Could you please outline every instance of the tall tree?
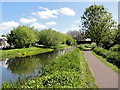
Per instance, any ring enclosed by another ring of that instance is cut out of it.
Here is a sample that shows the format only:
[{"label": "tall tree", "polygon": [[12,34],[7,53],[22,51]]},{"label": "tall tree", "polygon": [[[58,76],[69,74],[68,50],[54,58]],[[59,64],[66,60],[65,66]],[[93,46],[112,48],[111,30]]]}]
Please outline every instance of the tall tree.
[{"label": "tall tree", "polygon": [[39,33],[39,44],[42,44],[46,47],[55,46],[63,42],[62,41],[61,33],[54,31],[56,30],[48,29],[44,29],[46,30],[41,30]]},{"label": "tall tree", "polygon": [[8,42],[9,44],[15,46],[13,47],[18,48],[29,47],[31,44],[36,42],[36,37],[34,32],[34,28],[31,28],[27,26],[18,26],[18,27],[13,29],[10,33],[10,34],[7,35]]},{"label": "tall tree", "polygon": [[90,38],[91,38],[91,40],[97,43],[97,45],[99,44],[102,39],[102,37],[106,36],[107,32],[109,32],[111,29],[112,28],[114,27],[115,22],[112,18],[112,17],[111,13],[108,12],[103,5],[93,5],[87,8],[86,9],[82,17],[81,16],[82,22],[82,27],[86,35]]}]

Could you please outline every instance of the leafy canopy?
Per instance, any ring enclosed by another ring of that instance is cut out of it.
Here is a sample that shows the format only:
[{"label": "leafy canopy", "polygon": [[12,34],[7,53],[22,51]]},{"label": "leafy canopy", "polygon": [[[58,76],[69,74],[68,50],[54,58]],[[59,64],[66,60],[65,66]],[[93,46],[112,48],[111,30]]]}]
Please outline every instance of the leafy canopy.
[{"label": "leafy canopy", "polygon": [[103,37],[109,34],[109,32],[111,29],[112,28],[113,28],[115,23],[112,19],[111,13],[108,12],[103,5],[93,5],[87,8],[86,9],[82,17],[81,16],[82,20],[82,23],[83,29],[85,33],[87,36],[87,37],[91,38],[91,40],[96,42],[97,44],[98,45],[102,39],[104,39]]},{"label": "leafy canopy", "polygon": [[31,28],[27,26],[18,26],[18,27],[13,29],[10,33],[10,34],[7,35],[8,41],[9,44],[15,46],[13,47],[18,48],[29,47],[31,44],[36,42],[36,37],[34,32],[34,28]]}]

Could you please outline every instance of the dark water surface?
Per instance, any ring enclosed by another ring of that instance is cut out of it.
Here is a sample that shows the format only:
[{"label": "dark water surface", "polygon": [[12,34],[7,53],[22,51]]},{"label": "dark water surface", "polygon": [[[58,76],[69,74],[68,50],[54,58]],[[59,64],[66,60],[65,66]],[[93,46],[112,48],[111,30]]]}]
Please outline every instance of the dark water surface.
[{"label": "dark water surface", "polygon": [[0,61],[0,77],[2,77],[2,79],[0,79],[0,83],[4,82],[5,81],[15,81],[19,78],[24,78],[31,75],[32,76],[34,76],[40,74],[41,70],[42,70],[43,66],[50,62],[57,56],[65,53],[66,52],[70,51],[72,48],[71,49],[56,51],[51,52],[47,53],[40,54],[36,55],[30,57],[18,58],[7,59],[7,58],[4,60]]}]

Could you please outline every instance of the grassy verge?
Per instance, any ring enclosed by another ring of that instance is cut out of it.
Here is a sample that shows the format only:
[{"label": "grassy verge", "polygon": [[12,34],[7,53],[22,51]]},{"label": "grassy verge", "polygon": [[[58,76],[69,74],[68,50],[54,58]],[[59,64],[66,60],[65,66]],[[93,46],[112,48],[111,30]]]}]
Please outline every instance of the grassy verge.
[{"label": "grassy verge", "polygon": [[73,46],[69,46],[65,44],[62,44],[57,46],[52,46],[50,47],[56,50],[66,49],[71,47]]},{"label": "grassy verge", "polygon": [[42,70],[41,74],[38,75],[38,76],[31,79],[27,79],[19,80],[15,83],[10,82],[10,83],[5,82],[2,87],[5,88],[96,88],[96,87],[93,76],[92,76],[84,58],[83,51],[81,51],[77,48],[76,48],[68,52],[63,55],[56,57],[56,59],[45,66],[44,67]]},{"label": "grassy verge", "polygon": [[109,67],[115,72],[119,74],[120,74],[120,69],[116,66],[111,63],[107,62],[107,60],[101,56],[97,55],[94,51],[91,51],[93,55],[94,55],[99,59],[106,65]]},{"label": "grassy verge", "polygon": [[0,56],[4,59],[5,58],[11,58],[20,57],[24,57],[38,54],[42,53],[49,52],[53,51],[55,49],[45,48],[35,47],[31,47],[29,48],[16,49],[6,50],[1,50],[2,54],[2,56]]},{"label": "grassy verge", "polygon": [[89,88],[90,87],[94,88],[98,87],[96,86],[94,77],[93,77],[91,72],[86,61],[84,57],[84,53],[85,52],[81,51],[81,58],[80,56],[81,60],[80,67],[81,65],[80,69],[81,67],[81,84],[83,88]]}]

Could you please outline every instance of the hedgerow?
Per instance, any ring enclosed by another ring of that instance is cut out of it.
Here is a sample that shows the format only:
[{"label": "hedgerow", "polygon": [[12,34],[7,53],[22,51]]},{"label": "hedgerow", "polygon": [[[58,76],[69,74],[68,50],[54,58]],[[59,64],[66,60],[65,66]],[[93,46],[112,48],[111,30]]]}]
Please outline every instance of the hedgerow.
[{"label": "hedgerow", "polygon": [[97,47],[93,49],[94,52],[99,55],[103,57],[104,59],[105,57],[107,61],[115,65],[119,68],[120,68],[120,56],[118,52],[107,50],[103,48],[99,47]]},{"label": "hedgerow", "polygon": [[120,52],[120,44],[119,46],[118,44],[110,48],[111,51]]}]

